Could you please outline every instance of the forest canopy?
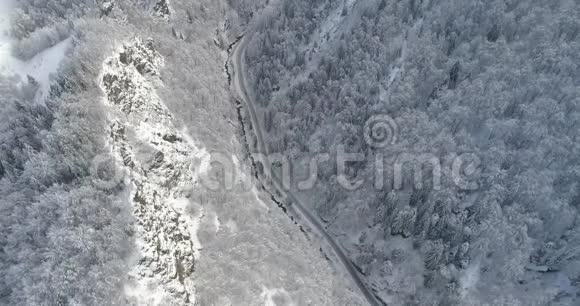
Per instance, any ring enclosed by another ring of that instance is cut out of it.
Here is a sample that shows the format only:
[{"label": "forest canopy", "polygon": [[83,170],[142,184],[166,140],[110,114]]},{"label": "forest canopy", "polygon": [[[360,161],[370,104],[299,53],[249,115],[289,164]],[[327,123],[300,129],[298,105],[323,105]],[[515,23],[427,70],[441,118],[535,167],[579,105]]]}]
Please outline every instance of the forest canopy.
[{"label": "forest canopy", "polygon": [[[377,284],[393,272],[384,272],[385,263],[393,260],[382,246],[401,235],[410,237],[424,261],[424,289],[407,291],[388,284],[383,289],[402,293],[401,301],[426,300],[432,291],[442,303],[505,303],[516,300],[525,305],[548,302],[573,303],[575,289],[563,289],[554,281],[543,287],[535,281],[549,276],[538,271],[553,271],[571,283],[579,281],[580,229],[577,219],[580,194],[579,176],[580,72],[580,7],[576,1],[470,1],[456,0],[434,1],[284,1],[280,10],[267,16],[256,26],[258,33],[251,38],[246,57],[257,101],[260,105],[270,149],[292,158],[302,153],[335,152],[338,145],[346,145],[350,152],[363,152],[371,162],[373,155],[428,154],[438,157],[469,152],[482,160],[477,191],[460,190],[452,181],[444,181],[441,189],[375,190],[369,187],[352,193],[338,187],[333,171],[321,171],[322,181],[314,192],[303,195],[315,201],[319,215],[338,233],[365,237],[355,243],[338,236],[361,265],[369,269],[369,279]],[[388,114],[399,126],[398,142],[378,151],[362,138],[365,120],[377,114]],[[353,164],[351,173],[360,178],[371,178],[376,170],[373,162]],[[466,285],[467,274],[480,281]],[[538,293],[531,296],[526,292],[535,286]],[[359,221],[352,221],[351,214],[361,214]],[[367,228],[354,222],[370,224]]]}]

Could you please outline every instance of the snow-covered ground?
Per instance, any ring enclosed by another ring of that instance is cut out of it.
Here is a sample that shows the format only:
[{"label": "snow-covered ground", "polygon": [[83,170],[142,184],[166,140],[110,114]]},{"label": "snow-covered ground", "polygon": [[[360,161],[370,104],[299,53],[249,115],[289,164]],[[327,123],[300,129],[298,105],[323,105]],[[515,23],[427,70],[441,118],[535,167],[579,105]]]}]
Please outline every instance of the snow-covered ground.
[{"label": "snow-covered ground", "polygon": [[49,94],[51,82],[51,76],[57,72],[61,63],[72,44],[72,40],[69,38],[41,52],[31,59],[27,61],[23,61],[17,58],[12,55],[12,47],[13,43],[9,33],[10,27],[10,16],[16,5],[14,0],[0,0],[0,74],[7,76],[17,76],[22,80],[26,80],[27,76],[31,76],[39,83],[40,87],[37,97],[40,101]]},{"label": "snow-covered ground", "polygon": [[261,297],[264,298],[264,306],[276,306],[281,304],[283,305],[294,306],[296,305],[286,290],[282,289],[272,289],[264,288]]},{"label": "snow-covered ground", "polygon": [[389,101],[390,97],[392,93],[393,85],[400,76],[405,74],[405,64],[407,59],[408,53],[408,43],[411,35],[417,35],[423,23],[423,19],[422,18],[415,21],[414,25],[407,30],[403,37],[401,37],[402,41],[401,46],[401,55],[391,66],[391,70],[387,79],[388,81],[383,85],[383,89],[380,97],[381,101]]},{"label": "snow-covered ground", "polygon": [[[125,45],[104,63],[102,89],[108,95],[105,104],[110,107],[112,146],[117,160],[121,160],[135,190],[131,198],[137,223],[136,230],[139,249],[138,259],[129,275],[130,280],[125,293],[140,305],[190,304],[195,302],[195,291],[192,275],[201,250],[201,244],[197,235],[201,219],[205,217],[205,209],[200,209],[195,213],[191,213],[191,192],[208,167],[209,152],[199,148],[189,136],[187,130],[179,131],[172,123],[173,116],[156,93],[156,86],[162,86],[158,71],[164,64],[164,59],[154,48],[151,42],[137,39]],[[199,161],[199,166],[191,167],[191,158]]]},{"label": "snow-covered ground", "polygon": [[11,43],[10,38],[8,33],[10,26],[10,13],[13,8],[13,0],[2,0],[0,3],[0,73],[4,72],[8,67],[11,61],[11,54],[10,50],[11,48]]},{"label": "snow-covered ground", "polygon": [[[334,9],[320,26],[319,30],[314,36],[312,42],[307,48],[318,51],[320,47],[325,45],[325,40],[330,40],[334,39],[339,31],[339,27],[343,25],[344,21],[348,14],[353,8],[357,0],[346,0],[343,4],[338,6]],[[343,12],[348,13],[344,16]],[[319,46],[317,49],[315,45]]]},{"label": "snow-covered ground", "polygon": [[[284,79],[280,80],[280,89],[272,94],[275,97],[282,97],[292,88],[297,84],[304,82],[308,79],[311,73],[317,70],[323,55],[328,54],[329,50],[336,48],[342,34],[349,32],[357,21],[360,20],[360,13],[357,8],[358,0],[347,0],[341,4],[337,4],[328,15],[321,22],[317,31],[308,39],[309,43],[298,48],[306,57],[305,69],[301,70],[297,75],[293,75],[288,79]],[[321,5],[320,10],[324,10]],[[343,12],[348,13],[343,16]]]}]

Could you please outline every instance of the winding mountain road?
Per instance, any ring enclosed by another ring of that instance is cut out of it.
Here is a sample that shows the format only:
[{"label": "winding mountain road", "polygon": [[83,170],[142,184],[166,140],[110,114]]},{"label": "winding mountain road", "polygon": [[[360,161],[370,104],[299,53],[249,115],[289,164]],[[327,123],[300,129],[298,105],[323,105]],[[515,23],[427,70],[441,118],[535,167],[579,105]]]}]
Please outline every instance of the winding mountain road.
[{"label": "winding mountain road", "polygon": [[[284,186],[276,173],[270,169],[270,165],[265,162],[263,173],[269,173],[271,177],[265,177],[262,175],[258,174],[258,178],[266,188],[270,188],[269,192],[272,194],[274,200],[277,193],[287,200],[284,208],[288,210],[288,214],[299,220],[300,226],[309,230],[319,237],[325,242],[340,261],[341,265],[352,279],[361,293],[371,306],[387,305],[383,301],[379,299],[367,285],[360,273],[338,244],[328,233],[317,217],[308,210],[306,205],[290,191],[283,187]],[[249,93],[244,74],[245,68],[245,64],[243,60],[246,44],[249,39],[247,33],[246,36],[238,38],[238,41],[233,43],[230,50],[231,66],[235,71],[228,71],[228,75],[231,79],[231,85],[234,92],[243,105],[247,108],[250,120],[253,127],[250,131],[243,131],[246,133],[253,133],[257,143],[257,152],[247,152],[252,155],[257,155],[268,156],[269,152],[267,146],[265,145],[263,133],[252,97]],[[257,169],[253,169],[258,173]]]}]

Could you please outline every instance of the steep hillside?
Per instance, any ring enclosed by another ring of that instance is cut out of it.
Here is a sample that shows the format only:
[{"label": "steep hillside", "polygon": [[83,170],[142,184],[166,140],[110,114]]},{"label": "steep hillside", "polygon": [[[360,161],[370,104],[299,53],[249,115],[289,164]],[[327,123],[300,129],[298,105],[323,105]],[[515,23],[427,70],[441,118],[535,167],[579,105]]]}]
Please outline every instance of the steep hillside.
[{"label": "steep hillside", "polygon": [[[577,1],[400,1],[379,0],[321,1],[281,1],[275,9],[263,16],[247,34],[248,48],[245,53],[261,123],[270,152],[283,154],[293,166],[291,191],[312,209],[349,254],[367,280],[390,303],[502,305],[576,304],[579,287],[578,156],[580,145],[578,131],[580,80],[577,49],[580,45],[580,8]],[[315,184],[299,185],[312,174],[318,175]],[[313,169],[312,161],[322,157],[326,160]]]},{"label": "steep hillside", "polygon": [[[12,16],[10,37],[12,58],[9,63],[33,61],[41,55],[43,65],[34,65],[43,77],[8,78],[5,73],[0,80],[0,304],[21,305],[247,305],[273,304],[361,305],[362,301],[344,279],[333,270],[319,250],[255,183],[240,136],[242,132],[224,70],[228,37],[237,35],[249,18],[241,16],[223,1],[51,1],[49,5],[35,1],[21,0]],[[230,186],[219,185],[224,161],[236,175]],[[58,60],[42,56],[56,49],[63,50]],[[246,12],[264,4],[252,3]]]},{"label": "steep hillside", "polygon": [[139,304],[171,302],[165,295],[175,295],[176,300],[189,304],[195,296],[192,274],[194,273],[196,249],[200,247],[196,236],[194,216],[189,215],[186,209],[188,205],[187,199],[197,180],[196,175],[190,168],[190,156],[209,159],[209,155],[197,149],[193,143],[187,143],[182,134],[175,129],[172,122],[172,117],[155,92],[155,84],[161,85],[158,79],[158,70],[163,66],[163,58],[155,50],[151,41],[145,42],[137,39],[124,46],[110,58],[106,60],[103,69],[102,85],[110,108],[110,143],[113,148],[117,160],[121,161],[129,176],[133,209],[137,223],[137,244],[140,248],[139,253],[138,264],[131,276],[137,284],[128,286],[128,294],[137,300]]}]

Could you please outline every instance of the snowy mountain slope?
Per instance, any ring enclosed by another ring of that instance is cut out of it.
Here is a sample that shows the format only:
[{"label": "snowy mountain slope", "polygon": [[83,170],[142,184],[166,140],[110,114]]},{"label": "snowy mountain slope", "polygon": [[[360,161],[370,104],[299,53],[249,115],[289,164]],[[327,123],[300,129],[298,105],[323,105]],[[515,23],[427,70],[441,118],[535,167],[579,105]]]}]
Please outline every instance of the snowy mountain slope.
[{"label": "snowy mountain slope", "polygon": [[130,282],[127,289],[128,297],[136,300],[137,304],[158,305],[169,303],[194,303],[195,299],[192,275],[195,270],[195,259],[200,245],[196,242],[195,217],[189,214],[189,196],[196,183],[198,174],[190,166],[190,158],[210,158],[207,154],[200,150],[172,125],[172,117],[155,92],[155,86],[162,86],[158,79],[158,71],[163,65],[163,58],[154,49],[152,43],[136,39],[132,42],[124,45],[120,51],[106,61],[103,70],[103,88],[107,96],[107,101],[111,108],[111,144],[129,175],[133,191],[131,195],[135,216],[138,221],[136,233],[140,253],[137,266],[131,276],[136,284]]},{"label": "snowy mountain slope", "polygon": [[[256,94],[258,118],[262,120],[270,150],[290,158],[299,179],[308,174],[308,163],[300,163],[321,152],[335,154],[340,145],[365,157],[347,167],[349,179],[365,181],[356,191],[344,188],[337,179],[336,166],[328,163],[319,169],[319,181],[315,187],[301,192],[309,203],[321,203],[314,207],[355,263],[385,299],[397,304],[542,305],[552,303],[566,305],[578,303],[578,206],[577,170],[578,80],[577,53],[579,29],[580,6],[575,1],[561,1],[550,5],[537,1],[418,1],[362,0],[339,16],[335,7],[350,3],[341,1],[321,7],[324,11],[312,10],[313,1],[286,1],[281,10],[262,20],[246,56]],[[378,115],[393,118],[389,127],[396,129],[397,139],[384,147],[377,148],[365,138],[365,121]],[[468,190],[456,181],[450,165],[459,155],[473,153],[480,163],[472,178],[478,190]],[[441,188],[423,187],[436,182],[422,174],[423,184],[415,185],[419,168],[433,169],[420,158],[432,154],[443,171]],[[410,157],[404,187],[396,187],[398,163]],[[298,52],[313,47],[320,53],[311,57]],[[380,188],[372,185],[379,174],[385,180]],[[328,35],[341,28],[340,35]],[[383,160],[380,168],[374,158]]]},{"label": "snowy mountain slope", "polygon": [[[296,53],[304,57],[304,66],[307,69],[299,70],[296,75],[289,76],[285,79],[280,81],[280,87],[273,95],[283,97],[295,84],[306,81],[311,73],[315,72],[320,62],[327,53],[339,46],[339,40],[342,36],[350,31],[361,15],[361,8],[358,6],[364,6],[364,2],[353,0],[347,0],[345,1],[338,1],[334,3],[321,5],[315,8],[313,14],[317,17],[315,21],[317,25],[314,31],[305,40],[307,44],[289,46],[289,48],[294,49]],[[329,6],[332,8],[327,12]]]},{"label": "snowy mountain slope", "polygon": [[[371,305],[380,305],[381,303],[367,285],[355,267],[335,240],[328,234],[318,218],[309,209],[302,199],[296,197],[294,192],[286,190],[277,174],[271,176],[257,174],[258,182],[278,201],[283,201],[276,203],[284,207],[284,211],[288,216],[301,230],[305,231],[316,245],[321,244],[320,249],[332,263],[335,270],[341,274],[353,284]],[[250,122],[251,130],[245,128],[243,137],[253,161],[259,153],[268,155],[268,148],[264,146],[263,132],[261,124],[257,118],[254,96],[246,85],[246,69],[243,63],[244,54],[246,49],[246,39],[254,34],[246,32],[245,37],[239,41],[228,62],[234,69],[235,80],[232,87],[237,101],[239,101],[241,109],[245,110],[246,116],[240,111],[240,117],[242,122],[246,120]],[[256,143],[256,148],[252,149],[251,143]],[[251,166],[257,167],[254,161]],[[266,174],[272,170],[265,170]],[[249,125],[244,123],[244,127]],[[256,168],[254,171],[259,172]]]},{"label": "snowy mountain slope", "polygon": [[[162,99],[175,100],[167,96],[177,83],[165,80],[169,70],[186,64],[174,56],[162,56],[153,45],[160,45],[155,41],[142,41],[138,39],[127,43],[104,63],[102,83],[111,111],[111,144],[119,162],[123,164],[134,186],[132,198],[138,222],[136,234],[141,248],[126,293],[140,303],[156,304],[171,301],[177,304],[187,304],[196,301],[202,305],[258,305],[281,300],[296,304],[334,305],[338,304],[363,305],[361,301],[332,269],[319,251],[289,219],[278,209],[277,205],[252,186],[250,170],[244,158],[237,135],[237,127],[228,125],[225,117],[235,113],[226,91],[227,81],[220,72],[226,57],[215,55],[216,65],[210,66],[190,65],[196,69],[210,69],[203,74],[209,78],[217,76],[226,100],[196,107],[190,104],[181,112],[171,112]],[[229,140],[231,147],[213,144],[213,150],[224,153],[232,160],[237,179],[233,189],[213,190],[202,184],[202,178],[220,173],[220,167],[208,164],[208,154],[201,143],[214,141],[203,134],[208,125],[202,121],[212,117],[224,124],[219,130],[211,130],[211,136]],[[226,105],[228,111],[223,115],[214,110],[201,117],[201,122],[183,122],[192,115],[196,116],[222,104]],[[173,267],[176,262],[193,263],[194,269],[175,280],[176,271]],[[162,251],[157,251],[157,240],[149,240],[158,232],[168,240],[161,242]],[[180,220],[178,229],[168,227],[167,218]],[[172,254],[178,249],[183,260],[163,254]],[[183,236],[183,241],[175,241],[176,236]],[[180,42],[179,47],[184,48],[188,44]]]},{"label": "snowy mountain slope", "polygon": [[[241,135],[243,131],[223,70],[227,52],[214,44],[217,29],[223,30],[224,16],[234,16],[226,1],[201,0],[121,1],[88,1],[78,0],[46,2],[22,0],[15,3],[25,11],[16,18],[21,39],[69,18],[72,37],[42,52],[26,64],[10,61],[10,73],[30,74],[41,83],[40,93],[32,83],[19,87],[11,80],[0,78],[0,129],[3,142],[0,148],[0,303],[22,305],[361,305],[365,303],[328,261],[316,242],[308,238],[255,181]],[[236,176],[232,188],[215,189],[204,185],[204,179],[223,178],[223,168],[209,158],[225,156]],[[54,92],[46,98],[52,74],[57,74]],[[45,98],[46,104],[35,102],[34,93]]]}]

